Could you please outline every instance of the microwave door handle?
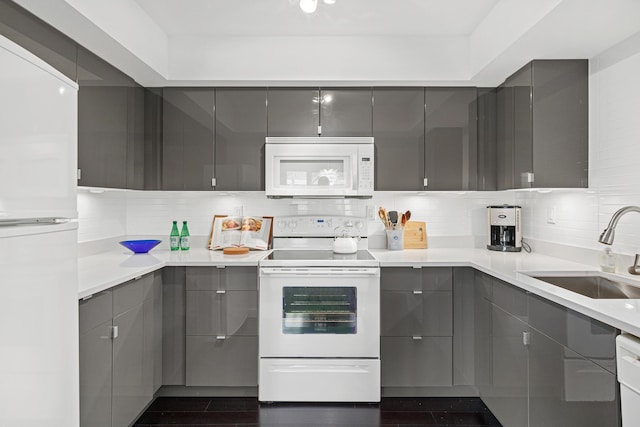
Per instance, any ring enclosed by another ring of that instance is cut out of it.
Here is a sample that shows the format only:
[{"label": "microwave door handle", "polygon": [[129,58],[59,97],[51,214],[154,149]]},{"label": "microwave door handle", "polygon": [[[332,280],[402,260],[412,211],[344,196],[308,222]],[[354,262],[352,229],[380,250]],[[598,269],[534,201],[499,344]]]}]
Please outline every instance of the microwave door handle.
[{"label": "microwave door handle", "polygon": [[359,154],[359,149],[355,149],[356,153],[351,157],[352,161],[352,188],[353,192],[357,195],[358,188],[359,182],[358,170]]}]

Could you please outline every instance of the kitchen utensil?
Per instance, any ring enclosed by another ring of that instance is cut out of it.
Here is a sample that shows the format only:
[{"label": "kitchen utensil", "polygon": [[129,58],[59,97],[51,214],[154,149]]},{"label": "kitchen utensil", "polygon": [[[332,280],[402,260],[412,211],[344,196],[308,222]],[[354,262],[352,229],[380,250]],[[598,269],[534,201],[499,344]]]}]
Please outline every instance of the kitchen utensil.
[{"label": "kitchen utensil", "polygon": [[410,220],[411,216],[411,211],[409,210],[408,209],[405,213],[406,221],[408,222]]},{"label": "kitchen utensil", "polygon": [[388,213],[388,217],[391,224],[395,226],[398,222],[398,212],[396,211],[389,211]]},{"label": "kitchen utensil", "polygon": [[142,253],[146,253],[158,245],[162,240],[127,240],[125,241],[120,241],[119,244],[120,244],[133,252],[137,254]]},{"label": "kitchen utensil", "polygon": [[401,217],[400,223],[402,227],[404,227],[406,223],[406,217],[404,213],[403,214],[402,212]]},{"label": "kitchen utensil", "polygon": [[378,211],[379,218],[380,218],[386,228],[388,228],[388,218],[386,212],[386,210],[382,207],[380,207]]},{"label": "kitchen utensil", "polygon": [[425,222],[417,221],[407,221],[404,228],[404,249],[426,249],[427,247],[426,225]]}]

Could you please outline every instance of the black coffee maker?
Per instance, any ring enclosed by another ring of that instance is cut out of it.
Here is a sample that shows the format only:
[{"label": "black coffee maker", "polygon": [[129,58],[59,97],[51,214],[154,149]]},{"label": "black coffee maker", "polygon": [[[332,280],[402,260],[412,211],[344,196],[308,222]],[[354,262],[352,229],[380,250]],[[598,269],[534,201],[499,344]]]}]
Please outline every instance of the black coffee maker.
[{"label": "black coffee maker", "polygon": [[519,252],[522,248],[521,224],[520,220],[521,210],[521,206],[504,205],[499,206],[487,206],[488,216],[488,240],[487,249],[496,251],[511,252]]}]

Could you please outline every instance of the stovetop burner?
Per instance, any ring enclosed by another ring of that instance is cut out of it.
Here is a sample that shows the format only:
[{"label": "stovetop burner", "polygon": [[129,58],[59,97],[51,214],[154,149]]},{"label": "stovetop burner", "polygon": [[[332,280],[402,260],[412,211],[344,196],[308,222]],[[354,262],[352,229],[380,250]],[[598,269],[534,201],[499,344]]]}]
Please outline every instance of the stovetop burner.
[{"label": "stovetop burner", "polygon": [[293,260],[322,261],[326,260],[341,261],[345,260],[356,261],[370,261],[376,259],[366,250],[360,250],[351,254],[339,254],[329,250],[324,250],[288,249],[282,249],[278,250],[274,250],[266,259],[281,261]]}]

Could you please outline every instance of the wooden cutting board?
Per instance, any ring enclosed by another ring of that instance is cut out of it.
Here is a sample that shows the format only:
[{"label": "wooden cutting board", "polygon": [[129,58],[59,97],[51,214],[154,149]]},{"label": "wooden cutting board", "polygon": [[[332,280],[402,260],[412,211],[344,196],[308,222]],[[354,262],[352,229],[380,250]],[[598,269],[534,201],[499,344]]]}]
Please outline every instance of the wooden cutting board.
[{"label": "wooden cutting board", "polygon": [[223,254],[228,255],[238,255],[245,254],[249,253],[249,248],[247,247],[229,247],[223,249]]},{"label": "wooden cutting board", "polygon": [[417,221],[409,221],[405,224],[404,231],[404,249],[427,249],[426,222]]}]

